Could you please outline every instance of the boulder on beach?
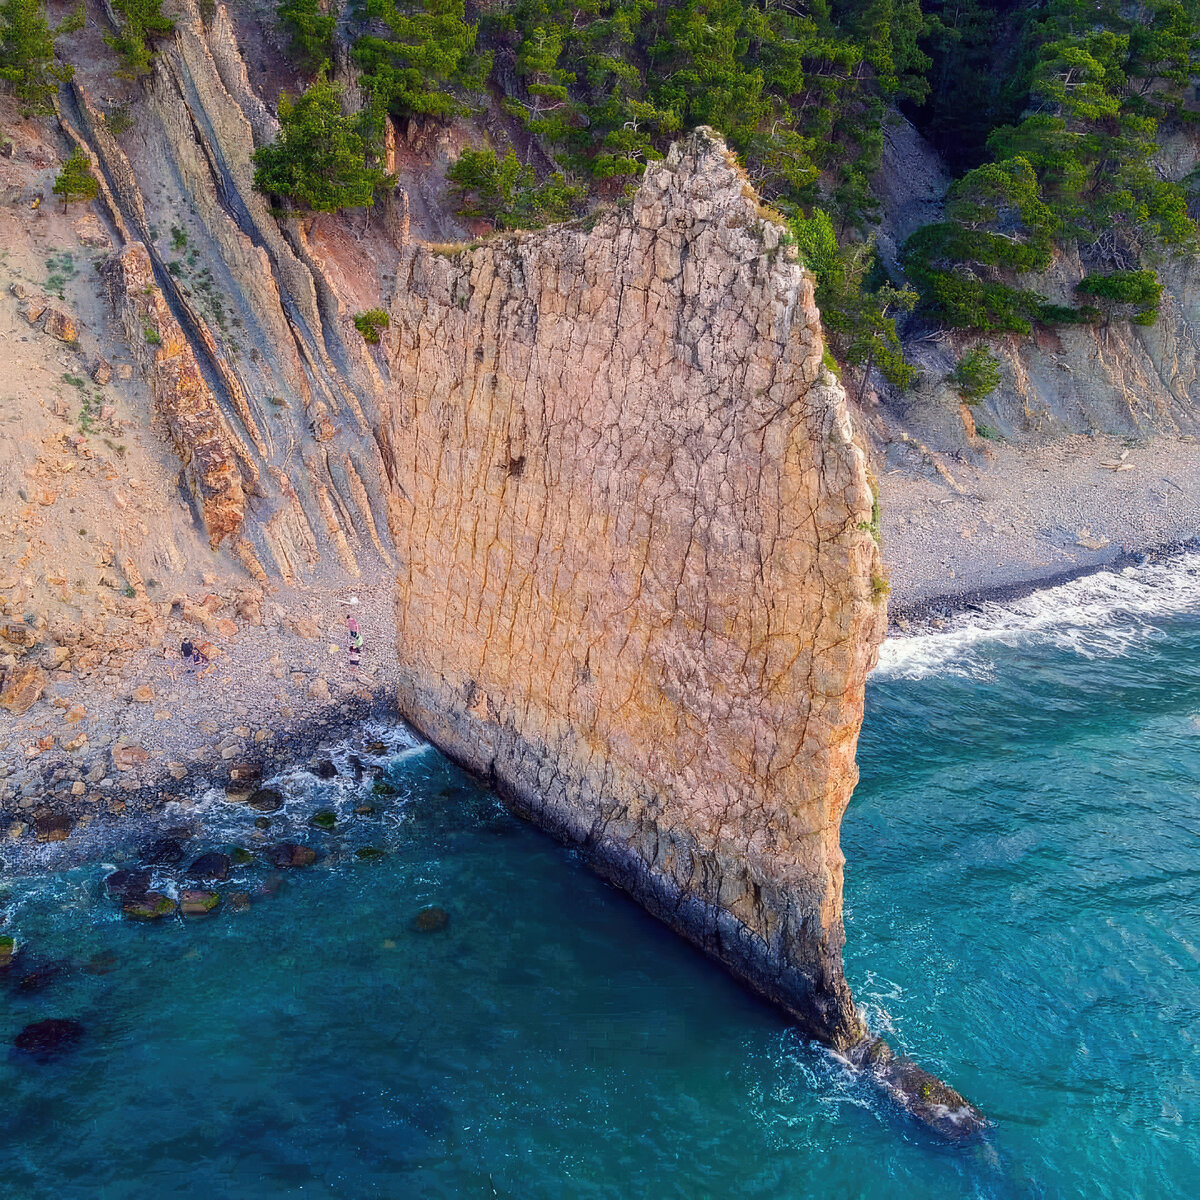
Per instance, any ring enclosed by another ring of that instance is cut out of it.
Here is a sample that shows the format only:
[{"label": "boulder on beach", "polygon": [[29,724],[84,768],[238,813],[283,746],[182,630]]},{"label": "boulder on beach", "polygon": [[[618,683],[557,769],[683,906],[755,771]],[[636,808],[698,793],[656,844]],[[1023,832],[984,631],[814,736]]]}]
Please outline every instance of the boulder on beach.
[{"label": "boulder on beach", "polygon": [[85,1027],[76,1020],[64,1018],[49,1018],[26,1025],[16,1036],[13,1042],[16,1051],[38,1063],[49,1062],[75,1049],[83,1040]]},{"label": "boulder on beach", "polygon": [[36,816],[34,822],[38,842],[54,842],[66,840],[70,833],[74,823],[72,818],[66,814],[53,812],[43,812]]},{"label": "boulder on beach", "polygon": [[282,843],[267,848],[266,855],[269,862],[276,868],[284,868],[303,867],[311,865],[316,861],[317,857],[316,851],[310,847],[291,843]]},{"label": "boulder on beach", "polygon": [[248,806],[256,811],[265,813],[274,812],[282,807],[284,798],[281,792],[273,788],[259,788],[250,795],[246,802]]},{"label": "boulder on beach", "polygon": [[187,871],[188,878],[202,880],[226,880],[229,875],[231,864],[229,856],[219,852],[209,852],[200,856],[192,862]]},{"label": "boulder on beach", "polygon": [[175,908],[175,901],[158,891],[149,891],[140,897],[127,901],[123,906],[123,914],[127,919],[145,922],[155,921],[173,913]]},{"label": "boulder on beach", "polygon": [[419,911],[412,920],[411,926],[414,931],[425,933],[430,933],[444,930],[449,924],[449,915],[446,910],[438,906],[427,906]]},{"label": "boulder on beach", "polygon": [[208,915],[216,910],[220,902],[220,895],[215,891],[196,889],[186,889],[180,892],[180,907],[183,917],[194,917]]},{"label": "boulder on beach", "polygon": [[336,777],[338,771],[332,761],[326,758],[315,760],[310,766],[310,771],[318,778],[324,780],[330,780]]},{"label": "boulder on beach", "polygon": [[147,869],[119,869],[105,878],[104,885],[107,896],[122,903],[137,899],[147,893],[151,886],[151,872]]}]

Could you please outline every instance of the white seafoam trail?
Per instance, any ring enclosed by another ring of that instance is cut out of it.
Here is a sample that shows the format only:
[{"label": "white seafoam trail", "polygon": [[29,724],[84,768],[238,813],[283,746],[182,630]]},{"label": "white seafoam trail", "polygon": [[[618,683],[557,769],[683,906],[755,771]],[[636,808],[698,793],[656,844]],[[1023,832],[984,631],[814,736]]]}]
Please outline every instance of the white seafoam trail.
[{"label": "white seafoam trail", "polygon": [[882,648],[874,677],[918,679],[931,675],[981,676],[990,672],[990,650],[997,646],[1053,646],[1086,657],[1118,657],[1139,641],[1157,635],[1159,622],[1176,614],[1200,611],[1200,554],[1188,553],[1147,564],[1116,570],[1104,570],[1012,600],[987,602],[947,617],[940,627],[907,634],[890,635]]}]

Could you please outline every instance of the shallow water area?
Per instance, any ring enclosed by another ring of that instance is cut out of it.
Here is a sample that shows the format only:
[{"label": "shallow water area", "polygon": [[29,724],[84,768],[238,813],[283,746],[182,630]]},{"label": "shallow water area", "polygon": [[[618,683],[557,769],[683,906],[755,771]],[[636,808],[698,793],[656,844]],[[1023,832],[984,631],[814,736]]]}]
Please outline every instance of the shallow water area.
[{"label": "shallow water area", "polygon": [[[278,781],[287,803],[262,832],[250,811],[212,791],[165,820],[203,822],[187,853],[293,839],[322,852],[316,866],[278,873],[257,858],[219,885],[224,907],[211,917],[135,926],[102,894],[103,864],[8,882],[6,931],[53,969],[35,990],[0,986],[0,1041],[44,1017],[74,1017],[86,1026],[82,1045],[45,1065],[0,1052],[1,1198],[628,1196],[1094,1197],[1186,1194],[1200,1173],[1200,868],[1200,596],[1171,575],[1174,599],[1138,574],[1068,598],[1040,592],[1034,617],[1013,608],[965,615],[958,627],[890,645],[871,687],[860,752],[864,777],[845,820],[847,974],[874,1027],[974,1100],[997,1122],[986,1144],[948,1149],[897,1117],[833,1057],[805,1045],[777,1015],[403,730],[368,728],[334,755],[337,777],[323,781],[299,764]],[[428,905],[446,910],[446,927],[422,933],[413,920]],[[330,833],[309,826],[319,810],[337,813]],[[163,888],[178,889],[179,871],[159,868]]]}]

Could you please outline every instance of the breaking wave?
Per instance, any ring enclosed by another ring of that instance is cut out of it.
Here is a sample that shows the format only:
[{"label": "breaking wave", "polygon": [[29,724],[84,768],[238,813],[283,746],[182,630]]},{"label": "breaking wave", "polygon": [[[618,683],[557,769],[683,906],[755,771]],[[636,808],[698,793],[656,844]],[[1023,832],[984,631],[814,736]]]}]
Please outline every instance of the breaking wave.
[{"label": "breaking wave", "polygon": [[1090,658],[1122,656],[1136,643],[1160,635],[1164,621],[1179,614],[1200,612],[1200,554],[1188,553],[1164,561],[1098,572],[1012,600],[980,603],[919,632],[890,636],[882,648],[875,676],[917,679],[933,674],[988,675],[996,647],[1050,646]]}]

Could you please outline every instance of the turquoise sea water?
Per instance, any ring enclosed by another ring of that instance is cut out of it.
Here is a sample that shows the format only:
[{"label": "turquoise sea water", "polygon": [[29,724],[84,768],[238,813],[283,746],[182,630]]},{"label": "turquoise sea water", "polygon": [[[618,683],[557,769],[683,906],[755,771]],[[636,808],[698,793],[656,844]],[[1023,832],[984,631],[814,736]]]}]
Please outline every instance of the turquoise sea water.
[{"label": "turquoise sea water", "polygon": [[[245,866],[223,890],[253,893],[250,910],[152,927],[128,925],[101,895],[102,865],[9,881],[8,930],[59,971],[35,992],[0,987],[0,1042],[44,1016],[75,1017],[87,1027],[82,1045],[59,1062],[38,1065],[0,1052],[0,1198],[272,1200],[277,1197],[1167,1197],[1196,1194],[1200,1159],[1200,563],[1103,576],[960,619],[944,631],[890,643],[870,688],[861,751],[862,781],[844,825],[848,975],[872,1025],[973,1098],[996,1122],[985,1144],[945,1148],[890,1113],[869,1088],[543,836],[506,816],[489,795],[400,731],[380,763],[399,791],[371,818],[351,814],[372,776],[321,782],[299,769],[284,780],[289,805],[271,835],[293,828],[327,853],[316,867],[273,878],[264,866]],[[198,809],[211,833],[190,848],[253,843],[252,813],[211,799]],[[444,931],[415,932],[413,914],[433,903],[450,913]],[[333,835],[305,830],[308,815],[331,806],[343,817]],[[78,969],[97,953],[116,956],[104,974]],[[387,848],[381,860],[355,859],[361,845]]]}]

